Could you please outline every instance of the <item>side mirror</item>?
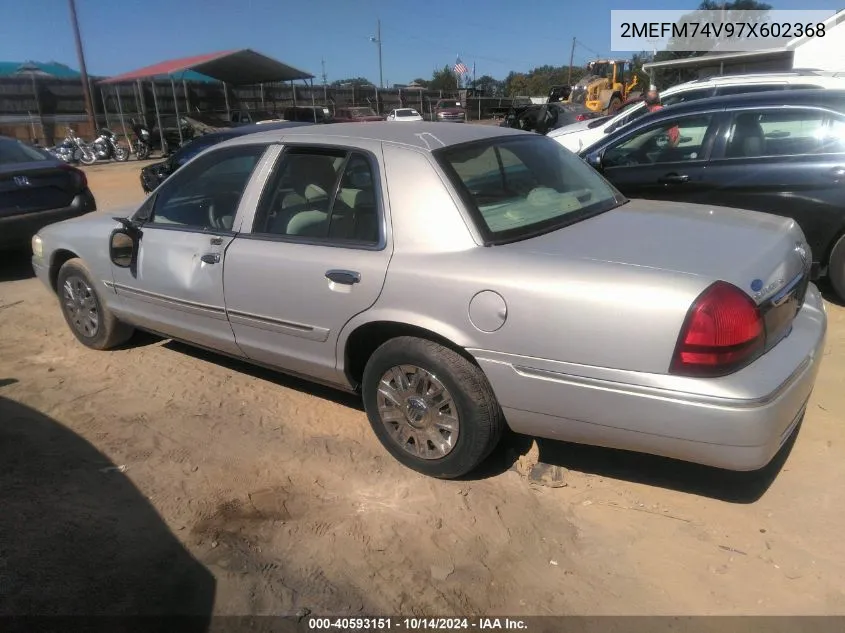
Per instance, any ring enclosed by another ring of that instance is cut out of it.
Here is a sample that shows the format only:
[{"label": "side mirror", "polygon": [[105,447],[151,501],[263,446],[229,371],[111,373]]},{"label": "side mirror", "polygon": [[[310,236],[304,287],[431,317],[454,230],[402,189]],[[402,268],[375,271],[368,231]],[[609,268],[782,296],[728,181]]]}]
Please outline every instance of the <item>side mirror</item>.
[{"label": "side mirror", "polygon": [[598,171],[603,171],[603,151],[595,151],[588,154],[585,158],[586,162],[592,167]]},{"label": "side mirror", "polygon": [[137,244],[137,238],[133,237],[126,229],[118,228],[113,231],[110,238],[110,259],[115,266],[122,268],[129,268],[134,264]]}]

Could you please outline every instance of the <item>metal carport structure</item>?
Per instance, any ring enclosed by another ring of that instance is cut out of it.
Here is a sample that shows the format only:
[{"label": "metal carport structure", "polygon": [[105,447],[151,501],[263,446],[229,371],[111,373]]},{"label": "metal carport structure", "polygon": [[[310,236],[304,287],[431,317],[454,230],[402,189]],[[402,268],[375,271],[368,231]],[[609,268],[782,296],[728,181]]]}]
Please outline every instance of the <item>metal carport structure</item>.
[{"label": "metal carport structure", "polygon": [[[241,49],[206,54],[165,61],[101,80],[100,84],[115,84],[135,81],[139,82],[144,79],[150,79],[153,86],[153,99],[162,147],[165,147],[164,133],[161,122],[161,117],[156,96],[154,78],[168,75],[172,88],[180,138],[182,142],[182,133],[179,121],[178,101],[174,79],[174,75],[180,75],[180,81],[186,72],[193,71],[223,83],[228,116],[229,109],[227,84],[236,85],[247,85],[300,80],[313,80],[313,75],[283,63],[250,49]],[[125,136],[126,132],[119,92],[115,90],[117,98],[121,123]],[[313,103],[313,90],[311,97]]]}]

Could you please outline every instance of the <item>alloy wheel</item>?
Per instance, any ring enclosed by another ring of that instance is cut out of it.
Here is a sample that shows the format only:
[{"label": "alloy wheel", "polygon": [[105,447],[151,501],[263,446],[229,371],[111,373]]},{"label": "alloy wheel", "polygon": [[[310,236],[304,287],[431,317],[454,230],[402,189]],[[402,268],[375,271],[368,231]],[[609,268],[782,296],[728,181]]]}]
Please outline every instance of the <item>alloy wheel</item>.
[{"label": "alloy wheel", "polygon": [[413,365],[393,366],[384,373],[379,383],[377,400],[379,416],[389,435],[403,450],[418,458],[431,460],[443,458],[453,450],[457,442],[460,428],[460,420],[455,402],[443,383],[434,375],[426,370]]},{"label": "alloy wheel", "polygon": [[63,286],[63,306],[69,320],[78,333],[88,338],[96,337],[99,327],[99,313],[96,298],[92,289],[85,280],[78,276],[74,275],[66,279]]}]

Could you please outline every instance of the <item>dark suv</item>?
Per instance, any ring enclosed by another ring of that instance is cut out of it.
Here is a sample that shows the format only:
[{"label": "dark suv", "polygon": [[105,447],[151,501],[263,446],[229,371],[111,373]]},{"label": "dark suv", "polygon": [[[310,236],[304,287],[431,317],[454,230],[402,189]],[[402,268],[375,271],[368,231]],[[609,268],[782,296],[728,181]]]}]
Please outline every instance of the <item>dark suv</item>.
[{"label": "dark suv", "polygon": [[[793,218],[803,230],[812,252],[812,262],[816,275],[827,275],[838,297],[845,300],[845,90],[801,90],[750,94],[702,99],[672,106],[644,116],[582,151],[581,155],[627,196],[749,209]],[[719,244],[702,244],[700,248],[719,248]]]}]

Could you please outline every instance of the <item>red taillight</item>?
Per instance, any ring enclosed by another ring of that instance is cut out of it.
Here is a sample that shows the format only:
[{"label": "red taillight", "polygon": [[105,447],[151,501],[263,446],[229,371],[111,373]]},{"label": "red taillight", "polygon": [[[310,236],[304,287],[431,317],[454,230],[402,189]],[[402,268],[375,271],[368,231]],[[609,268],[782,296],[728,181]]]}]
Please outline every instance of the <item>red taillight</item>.
[{"label": "red taillight", "polygon": [[702,293],[693,304],[684,323],[676,348],[670,370],[674,374],[701,376],[717,376],[729,373],[753,360],[764,347],[765,335],[763,320],[756,305],[749,296],[733,285],[721,281],[713,284]]},{"label": "red taillight", "polygon": [[585,114],[580,114],[576,115],[576,121],[582,121],[587,120],[590,118],[589,115]]},{"label": "red taillight", "polygon": [[86,188],[88,186],[87,179],[85,172],[72,166],[68,165],[62,165],[61,169],[71,172],[72,176],[73,176],[75,185],[81,190]]}]

